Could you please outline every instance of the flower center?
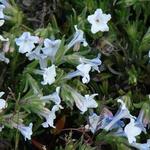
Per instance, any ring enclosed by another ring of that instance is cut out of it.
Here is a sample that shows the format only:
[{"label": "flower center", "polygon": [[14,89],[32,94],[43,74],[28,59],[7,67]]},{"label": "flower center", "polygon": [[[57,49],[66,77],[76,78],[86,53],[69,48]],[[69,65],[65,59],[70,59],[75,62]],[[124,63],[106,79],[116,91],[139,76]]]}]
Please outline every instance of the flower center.
[{"label": "flower center", "polygon": [[94,20],[98,23],[101,21],[98,19]]}]

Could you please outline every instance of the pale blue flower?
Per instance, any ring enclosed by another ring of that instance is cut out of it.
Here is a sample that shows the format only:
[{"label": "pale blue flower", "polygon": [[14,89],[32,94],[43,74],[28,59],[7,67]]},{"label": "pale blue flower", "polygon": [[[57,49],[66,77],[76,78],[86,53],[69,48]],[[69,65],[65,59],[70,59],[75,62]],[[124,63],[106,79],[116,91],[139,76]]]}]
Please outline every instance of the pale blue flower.
[{"label": "pale blue flower", "polygon": [[56,72],[55,65],[50,66],[52,67],[44,68],[43,79],[45,81],[40,82],[44,85],[49,84],[50,85],[55,82]]},{"label": "pale blue flower", "polygon": [[6,7],[10,8],[11,6],[8,2],[8,0],[0,0],[1,3]]},{"label": "pale blue flower", "polygon": [[44,41],[44,46],[46,47],[42,48],[43,54],[50,58],[53,63],[55,59],[55,56],[60,46],[61,42],[61,40],[57,39],[59,40],[51,40],[46,38]]},{"label": "pale blue flower", "polygon": [[[105,128],[111,121],[115,119],[115,116],[112,115],[114,114],[110,113],[112,112],[107,109],[105,107],[101,115],[100,116],[100,122],[99,120],[100,124],[98,128],[99,129],[105,129]],[[123,121],[119,120],[115,122],[116,123],[112,125],[109,130],[120,128],[122,128],[124,125]]]},{"label": "pale blue flower", "polygon": [[1,98],[4,94],[4,92],[0,92],[0,112],[1,112],[3,108],[4,110],[7,106],[7,102],[3,99]]},{"label": "pale blue flower", "polygon": [[0,132],[3,130],[4,126],[5,125],[0,125]]},{"label": "pale blue flower", "polygon": [[26,57],[27,56],[29,60],[34,60],[34,59],[39,61],[40,67],[42,69],[47,68],[47,56],[45,56],[42,52],[41,54],[41,49],[42,45],[38,45],[40,46],[37,46],[37,48],[29,53],[26,53]]},{"label": "pale blue flower", "polygon": [[32,128],[33,124],[31,123],[30,122],[29,126],[26,126],[22,124],[18,125],[16,125],[16,127],[21,133],[23,135],[25,139],[26,141],[26,139],[31,140],[32,130]]},{"label": "pale blue flower", "polygon": [[5,57],[5,53],[4,52],[0,52],[0,61],[2,61],[8,64],[10,61],[9,59]]},{"label": "pale blue flower", "polygon": [[144,112],[145,111],[141,110],[137,118],[136,119],[135,123],[137,127],[138,126],[146,135],[146,128],[144,128],[148,125],[146,123],[145,125],[144,118]]},{"label": "pale blue flower", "polygon": [[6,7],[4,5],[0,5],[0,25],[1,27],[4,23],[4,16],[3,9]]},{"label": "pale blue flower", "polygon": [[98,106],[97,102],[94,100],[94,97],[98,95],[96,92],[95,94],[89,95],[88,94],[84,96],[85,98],[84,102],[87,108],[97,108]]},{"label": "pale blue flower", "polygon": [[81,64],[76,67],[78,69],[76,71],[68,73],[69,74],[65,77],[68,79],[70,79],[74,77],[81,76],[82,76],[82,82],[84,83],[88,83],[90,81],[90,77],[89,73],[91,69],[91,65],[89,64],[82,64],[84,63]]},{"label": "pale blue flower", "polygon": [[133,148],[134,147],[139,150],[150,150],[150,138],[149,140],[148,138],[147,143],[132,143],[130,144]]},{"label": "pale blue flower", "polygon": [[115,115],[113,119],[104,129],[107,131],[109,131],[114,124],[116,124],[116,121],[117,123],[120,119],[125,118],[129,118],[129,119],[133,117],[130,113],[125,104],[121,99],[116,100],[120,103],[121,103],[121,105],[119,110]]},{"label": "pale blue flower", "polygon": [[84,32],[76,27],[78,26],[76,25],[74,26],[76,31],[74,35],[72,40],[70,41],[68,45],[68,49],[69,49],[77,44],[83,43],[83,45],[85,48],[88,44],[85,39],[84,36]]},{"label": "pale blue flower", "polygon": [[125,126],[124,131],[126,135],[126,136],[128,139],[128,141],[130,144],[136,142],[136,136],[140,135],[142,131],[139,127],[137,127],[135,123],[135,119],[134,118],[130,118],[130,122]]},{"label": "pale blue flower", "polygon": [[91,65],[93,72],[95,70],[99,72],[100,72],[99,67],[102,63],[101,59],[100,61],[100,56],[99,54],[96,58],[92,59],[87,59],[83,57],[81,57],[79,58],[79,62],[82,63]]},{"label": "pale blue flower", "polygon": [[4,92],[0,92],[0,97],[2,97],[5,93]]},{"label": "pale blue flower", "polygon": [[94,133],[97,131],[97,128],[99,124],[100,116],[99,116],[95,113],[93,113],[93,114],[89,116],[89,128],[93,134]]},{"label": "pale blue flower", "polygon": [[49,95],[44,96],[43,95],[40,99],[46,102],[46,101],[50,101],[49,100],[54,102],[56,106],[57,104],[62,110],[63,107],[59,104],[61,103],[61,99],[59,95],[60,93],[60,87],[57,87],[55,92]]},{"label": "pale blue flower", "polygon": [[87,59],[83,57],[81,57],[80,56],[79,61],[81,64],[80,63],[77,67],[76,66],[77,70],[69,73],[68,74],[66,77],[66,79],[70,79],[74,77],[81,76],[82,76],[82,82],[84,83],[88,83],[90,81],[90,77],[89,73],[92,69],[92,71],[96,70],[96,71],[100,72],[99,67],[101,64],[102,63],[100,59],[100,58],[99,54],[98,57],[90,60],[91,59]]},{"label": "pale blue flower", "polygon": [[98,106],[97,102],[94,100],[94,97],[98,95],[98,94],[87,95],[83,96],[81,94],[74,90],[73,91],[72,89],[71,94],[77,107],[82,113],[82,114],[88,110],[88,108],[97,108]]},{"label": "pale blue flower", "polygon": [[[100,129],[104,129],[114,118],[113,114],[106,108],[105,107],[102,111],[102,112],[99,116],[95,113],[94,113],[90,116],[89,117],[89,123],[90,129],[92,132],[93,133],[94,133]],[[115,129],[119,129],[123,127],[124,125],[124,123],[123,122],[119,120],[119,121],[116,122],[110,129],[110,130]]]},{"label": "pale blue flower", "polygon": [[43,68],[42,70],[35,70],[35,73],[38,74],[42,75],[43,77],[43,82],[42,80],[41,84],[45,85],[49,84],[50,85],[54,83],[55,82],[56,72],[56,67],[54,64],[52,65],[51,66],[47,68]]},{"label": "pale blue flower", "polygon": [[39,42],[39,38],[36,36],[31,36],[30,32],[24,32],[20,37],[15,39],[16,43],[19,47],[19,52],[24,54],[25,53],[30,53],[35,47],[35,43],[38,43]]},{"label": "pale blue flower", "polygon": [[[0,61],[2,61],[8,64],[9,63],[9,59],[5,57],[5,53],[4,52],[0,52]],[[4,37],[0,35],[0,41],[4,42],[8,42],[10,40],[7,38],[5,39]]]},{"label": "pale blue flower", "polygon": [[0,36],[0,41],[5,42],[6,42],[10,40],[7,38],[5,39],[1,34]]},{"label": "pale blue flower", "polygon": [[48,128],[49,126],[55,128],[54,123],[55,118],[56,120],[56,113],[55,115],[56,111],[60,110],[59,109],[59,106],[58,105],[54,105],[51,111],[49,109],[45,108],[39,112],[39,115],[43,116],[46,120],[46,122],[42,123],[42,125],[44,128]]},{"label": "pale blue flower", "polygon": [[94,34],[98,32],[99,31],[103,31],[101,32],[108,31],[109,31],[109,26],[108,28],[107,22],[111,19],[111,15],[109,14],[104,14],[101,9],[96,9],[95,13],[93,15],[89,15],[87,19],[90,24],[92,24],[91,28],[91,32]]}]

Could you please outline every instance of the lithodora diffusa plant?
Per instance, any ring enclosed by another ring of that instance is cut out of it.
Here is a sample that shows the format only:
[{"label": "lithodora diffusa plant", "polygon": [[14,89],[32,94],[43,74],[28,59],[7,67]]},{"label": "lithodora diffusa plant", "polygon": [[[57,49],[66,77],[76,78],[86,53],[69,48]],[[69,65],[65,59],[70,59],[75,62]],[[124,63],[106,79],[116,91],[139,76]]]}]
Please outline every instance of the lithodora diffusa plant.
[{"label": "lithodora diffusa plant", "polygon": [[[92,1],[94,0],[70,1],[55,1],[51,4],[45,1],[40,6],[34,5],[35,1],[27,2],[1,0],[0,9],[0,69],[1,67],[0,79],[0,149],[56,149],[60,150],[81,149],[87,150],[96,149],[102,149],[123,150],[135,148],[141,150],[146,150],[150,149],[149,131],[150,119],[150,94],[148,89],[150,82],[149,74],[150,68],[150,40],[149,23],[150,15],[148,8],[150,2],[137,0],[112,0]],[[41,18],[39,21],[37,16],[30,15],[28,9],[37,11],[37,15],[41,12]]]}]

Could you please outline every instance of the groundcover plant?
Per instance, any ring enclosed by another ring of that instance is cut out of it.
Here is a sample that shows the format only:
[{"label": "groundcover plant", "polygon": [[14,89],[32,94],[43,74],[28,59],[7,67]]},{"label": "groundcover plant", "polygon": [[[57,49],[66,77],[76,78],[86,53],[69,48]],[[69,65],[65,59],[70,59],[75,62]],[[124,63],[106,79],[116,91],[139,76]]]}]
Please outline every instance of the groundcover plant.
[{"label": "groundcover plant", "polygon": [[150,27],[150,0],[42,0],[0,0],[0,150],[87,150],[130,150],[134,149],[143,150],[150,150],[150,87]]}]

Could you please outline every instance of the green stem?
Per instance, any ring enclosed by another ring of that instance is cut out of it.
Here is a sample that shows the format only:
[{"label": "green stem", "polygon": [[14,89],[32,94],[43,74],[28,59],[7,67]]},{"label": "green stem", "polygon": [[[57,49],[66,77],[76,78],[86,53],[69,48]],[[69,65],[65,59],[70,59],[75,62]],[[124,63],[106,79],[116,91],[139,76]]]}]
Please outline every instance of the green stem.
[{"label": "green stem", "polygon": [[15,150],[18,150],[19,141],[19,137],[20,135],[18,131],[19,130],[16,130],[15,143]]},{"label": "green stem", "polygon": [[[20,92],[19,95],[17,99],[16,99],[15,112],[17,113],[18,117],[17,117],[19,121],[19,111],[20,109],[19,104],[20,96]],[[19,141],[19,137],[20,135],[17,129],[15,139],[15,150],[18,150]],[[17,122],[18,122],[18,121],[17,120]]]}]

